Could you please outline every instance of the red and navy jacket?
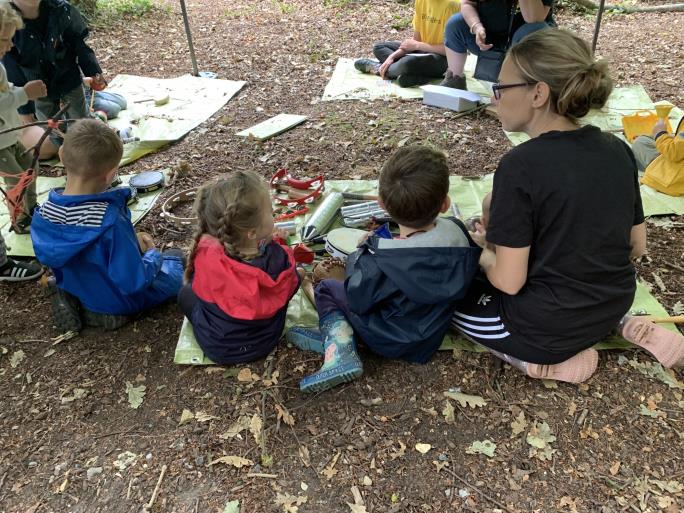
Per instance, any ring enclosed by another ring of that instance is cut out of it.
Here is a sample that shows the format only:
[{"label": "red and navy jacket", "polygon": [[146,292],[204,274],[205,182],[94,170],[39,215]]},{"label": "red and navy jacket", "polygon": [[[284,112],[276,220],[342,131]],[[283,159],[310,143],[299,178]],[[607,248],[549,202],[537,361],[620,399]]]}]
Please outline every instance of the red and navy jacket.
[{"label": "red and navy jacket", "polygon": [[249,261],[237,260],[226,255],[222,244],[216,238],[206,235],[200,240],[196,251],[194,264],[195,270],[192,282],[192,290],[198,299],[189,317],[197,340],[207,357],[218,364],[229,364],[251,361],[266,356],[277,344],[283,331],[288,303],[298,289],[300,282],[292,250],[276,242],[269,243],[261,256]]}]

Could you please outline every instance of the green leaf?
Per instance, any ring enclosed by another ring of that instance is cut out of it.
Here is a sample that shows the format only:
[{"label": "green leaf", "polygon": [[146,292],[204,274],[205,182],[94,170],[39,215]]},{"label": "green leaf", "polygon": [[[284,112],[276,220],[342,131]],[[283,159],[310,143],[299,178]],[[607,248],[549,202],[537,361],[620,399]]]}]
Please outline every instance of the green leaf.
[{"label": "green leaf", "polygon": [[528,424],[525,415],[524,411],[520,411],[519,415],[512,421],[510,425],[512,429],[512,433],[511,438],[513,438],[524,431]]},{"label": "green leaf", "polygon": [[128,401],[131,408],[136,409],[143,403],[143,399],[146,393],[146,385],[134,386],[129,382],[126,382],[126,392],[128,395]]},{"label": "green leaf", "polygon": [[556,440],[556,437],[553,435],[549,426],[546,422],[539,423],[535,421],[528,433],[526,439],[527,443],[531,446],[529,453],[529,457],[536,457],[541,460],[550,460],[555,451],[550,444]]},{"label": "green leaf", "polygon": [[493,457],[497,446],[496,444],[489,440],[484,440],[482,441],[475,441],[466,449],[466,453],[471,454],[483,454],[489,457]]},{"label": "green leaf", "polygon": [[235,500],[227,503],[223,511],[223,513],[239,513],[240,508],[239,504],[239,500]]}]

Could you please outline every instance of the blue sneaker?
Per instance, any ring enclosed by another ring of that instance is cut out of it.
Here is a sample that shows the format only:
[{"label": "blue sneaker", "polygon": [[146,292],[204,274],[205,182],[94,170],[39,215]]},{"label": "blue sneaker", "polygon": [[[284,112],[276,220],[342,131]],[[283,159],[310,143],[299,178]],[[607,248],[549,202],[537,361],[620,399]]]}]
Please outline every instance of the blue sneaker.
[{"label": "blue sneaker", "polygon": [[315,352],[322,355],[324,354],[324,347],[323,338],[318,328],[302,327],[296,326],[287,330],[286,335],[286,341],[301,350]]},{"label": "blue sneaker", "polygon": [[341,311],[334,311],[320,321],[321,332],[324,337],[324,344],[325,352],[323,365],[320,370],[313,374],[305,377],[300,381],[300,389],[304,392],[322,392],[343,383],[352,381],[363,375],[363,365],[356,351],[356,344],[353,329]]}]

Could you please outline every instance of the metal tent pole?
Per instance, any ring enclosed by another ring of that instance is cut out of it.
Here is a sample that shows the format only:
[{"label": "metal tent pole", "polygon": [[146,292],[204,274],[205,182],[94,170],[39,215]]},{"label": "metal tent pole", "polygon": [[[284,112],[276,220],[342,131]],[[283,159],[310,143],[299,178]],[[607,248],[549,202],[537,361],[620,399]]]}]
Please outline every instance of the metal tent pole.
[{"label": "metal tent pole", "polygon": [[605,6],[605,0],[600,0],[599,8],[598,9],[593,38],[592,45],[592,53],[595,53],[600,27]]},{"label": "metal tent pole", "polygon": [[185,29],[186,34],[189,48],[191,61],[192,61],[193,73],[194,76],[199,76],[198,68],[195,54],[194,49],[191,31],[186,7],[185,0],[180,0]]}]

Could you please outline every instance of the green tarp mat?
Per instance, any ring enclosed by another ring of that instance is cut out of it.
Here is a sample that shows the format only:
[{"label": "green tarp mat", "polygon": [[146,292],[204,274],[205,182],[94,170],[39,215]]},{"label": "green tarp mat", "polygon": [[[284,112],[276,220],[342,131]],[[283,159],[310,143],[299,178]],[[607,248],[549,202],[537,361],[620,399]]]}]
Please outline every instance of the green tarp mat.
[{"label": "green tarp mat", "polygon": [[[10,223],[8,211],[4,202],[0,202],[0,230],[5,240],[8,255],[19,257],[34,257],[35,255],[29,234],[18,235],[10,231]],[[138,201],[129,206],[133,224],[139,222],[142,218],[153,206],[163,191],[163,188],[159,190],[144,194],[138,196]],[[64,187],[66,181],[66,177],[46,177],[40,176],[37,181],[38,202],[41,203],[47,199],[48,193],[52,188],[59,187]],[[134,175],[121,175],[122,183],[127,184],[129,179]]]},{"label": "green tarp mat", "polygon": [[[376,75],[362,73],[354,68],[354,59],[346,58],[339,58],[330,80],[324,90],[322,101],[347,100],[373,100],[382,99],[386,100],[396,98],[408,100],[423,98],[423,91],[419,87],[403,88],[396,85],[395,81],[385,80]],[[467,80],[468,90],[481,94],[486,98],[490,97],[491,93],[486,82],[480,82],[472,77],[476,61],[476,56],[469,55],[466,62],[465,72]],[[442,79],[436,79],[434,83],[438,84]]]},{"label": "green tarp mat", "polygon": [[[485,194],[491,190],[493,175],[490,174],[476,180],[459,177],[450,177],[450,196],[453,202],[457,204],[464,219],[481,212],[481,201]],[[209,364],[214,363],[205,357],[195,339],[190,323],[184,319],[174,357],[174,362],[180,364]],[[315,309],[300,290],[289,303],[286,320],[286,328],[292,326],[318,326],[318,317]],[[326,182],[326,192],[351,192],[363,194],[375,194],[377,190],[377,181],[357,180],[331,180]],[[652,315],[661,316],[669,315],[665,310],[643,285],[639,283],[632,310],[644,310]],[[444,340],[441,349],[483,350],[471,343],[459,337],[454,333],[448,333]],[[618,337],[600,342],[596,347],[601,349],[630,347],[629,343]],[[304,224],[306,217],[295,218],[298,230]],[[290,243],[296,242],[299,236],[290,237]],[[671,329],[676,330],[675,325],[664,325]]]},{"label": "green tarp mat", "polygon": [[[174,364],[207,365],[214,364],[203,353],[195,338],[192,327],[188,319],[184,318],[174,356]],[[287,314],[286,329],[291,326],[318,326],[318,318],[314,308],[300,290],[290,302]],[[646,310],[650,315],[661,316],[669,315],[659,302],[651,295],[643,284],[638,283],[634,302],[631,311]],[[478,352],[486,351],[484,348],[462,338],[455,332],[450,330],[446,335],[439,350],[462,350]],[[598,343],[594,347],[599,350],[610,349],[624,349],[632,347],[632,344],[626,341],[616,334]],[[677,328],[672,324],[664,324],[662,325],[676,332]]]},{"label": "green tarp mat", "polygon": [[[128,106],[116,118],[109,121],[110,126],[118,129],[132,127],[132,135],[141,140],[126,144],[120,165],[126,165],[148,154],[156,151],[165,145],[178,140],[209,118],[225,105],[247,82],[205,78],[185,75],[170,79],[166,79],[120,74],[111,81],[106,91],[119,94],[126,98]],[[154,101],[145,101],[169,94],[169,103],[156,107]],[[61,165],[57,159],[45,163],[55,166]]]}]

